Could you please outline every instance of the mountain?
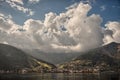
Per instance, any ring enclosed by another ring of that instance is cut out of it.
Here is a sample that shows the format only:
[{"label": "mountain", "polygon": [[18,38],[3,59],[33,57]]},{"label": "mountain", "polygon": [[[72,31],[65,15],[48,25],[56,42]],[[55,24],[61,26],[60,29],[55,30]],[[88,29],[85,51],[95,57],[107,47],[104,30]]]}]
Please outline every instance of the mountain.
[{"label": "mountain", "polygon": [[46,68],[48,70],[56,67],[54,65],[39,59],[37,59],[27,54],[21,50],[15,47],[8,45],[4,44],[0,44],[0,70],[5,70],[3,71],[11,70],[9,71],[14,70],[12,71],[17,70],[28,69],[32,71],[37,71],[41,69]]},{"label": "mountain", "polygon": [[[91,58],[94,59],[94,57],[98,59],[97,60],[102,57],[96,55],[105,55],[111,58],[118,59],[120,59],[120,43],[117,43],[113,42],[109,44],[95,49],[91,50],[87,52],[83,53],[84,54],[80,56],[75,59],[83,59],[81,58],[87,59]],[[91,55],[89,56],[86,55]]]},{"label": "mountain", "polygon": [[52,52],[49,53],[40,51],[39,49],[30,49],[32,50],[28,49],[21,49],[30,55],[35,57],[35,58],[44,60],[45,61],[56,65],[59,64],[70,61],[75,57],[76,57],[81,53],[71,53],[73,52],[69,53],[50,53]]},{"label": "mountain", "polygon": [[75,57],[72,61],[68,62],[65,63],[60,65],[61,68],[66,68],[80,70],[78,69],[89,68],[99,68],[101,70],[109,70],[107,69],[111,70],[115,70],[118,69],[116,70],[120,69],[120,43],[113,43],[115,42],[111,43],[107,45],[94,49],[84,53],[76,58]]}]

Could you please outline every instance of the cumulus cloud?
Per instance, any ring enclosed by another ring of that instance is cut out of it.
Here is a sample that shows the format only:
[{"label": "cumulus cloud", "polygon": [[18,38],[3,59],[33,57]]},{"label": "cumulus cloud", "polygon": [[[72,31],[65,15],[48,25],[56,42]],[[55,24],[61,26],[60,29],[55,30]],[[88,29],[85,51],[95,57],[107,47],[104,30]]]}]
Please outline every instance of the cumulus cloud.
[{"label": "cumulus cloud", "polygon": [[[62,48],[68,50],[76,50],[74,49],[81,50],[89,49],[93,48],[98,47],[103,43],[102,37],[103,38],[102,30],[100,26],[102,20],[100,16],[95,14],[88,16],[87,15],[88,12],[91,8],[91,6],[87,4],[79,3],[81,4],[75,5],[76,6],[70,8],[65,12],[58,15],[54,13],[51,12],[45,15],[45,20],[43,22],[35,20],[28,20],[25,22],[25,26],[26,24],[28,25],[23,27],[27,27],[28,31],[32,32],[34,36],[34,37],[38,43],[39,44],[43,46],[47,46],[46,45],[51,47],[51,46],[56,49],[57,48]],[[76,47],[77,45],[77,49]]]},{"label": "cumulus cloud", "polygon": [[37,31],[38,31],[39,28],[40,30],[43,25],[43,23],[39,20],[28,19],[24,24],[23,28],[30,33],[34,33],[33,34]]},{"label": "cumulus cloud", "polygon": [[37,48],[37,45],[34,40],[32,40],[31,36],[27,33],[26,33],[22,27],[23,26],[17,25],[17,24],[13,22],[12,18],[3,14],[0,14],[0,43],[8,44],[21,48],[27,48],[28,47],[29,48],[34,48],[36,46],[33,47],[33,45],[36,45]]},{"label": "cumulus cloud", "polygon": [[[22,2],[22,0],[6,0],[6,1],[11,7],[24,13],[25,13],[29,14],[27,15],[30,16],[34,15],[34,11],[30,10],[32,9],[26,8],[22,6],[23,5],[23,0]],[[18,4],[16,4],[16,3],[20,3]],[[22,5],[19,5],[20,4],[22,4]]]},{"label": "cumulus cloud", "polygon": [[[29,19],[25,21],[23,26],[20,26],[14,23],[11,18],[6,19],[4,15],[1,14],[0,21],[1,26],[0,29],[0,38],[0,42],[5,43],[6,43],[22,48],[29,48],[34,49],[38,48],[43,51],[52,52],[67,52],[76,51],[78,52],[87,50],[95,48],[101,46],[105,43],[114,42],[112,41],[120,42],[120,23],[118,22],[110,22],[105,24],[106,28],[101,28],[102,17],[101,19],[100,15],[94,14],[87,16],[88,13],[92,7],[88,4],[80,3],[79,4],[75,4],[69,8],[68,7],[66,12],[60,13],[58,16],[56,13],[50,12],[46,14],[45,13],[45,18],[43,21],[39,20]],[[9,34],[8,32],[9,30]]]},{"label": "cumulus cloud", "polygon": [[[102,40],[100,39],[102,39],[102,35],[101,31],[100,24],[102,20],[99,15],[96,15],[94,14],[90,16],[87,16],[88,11],[91,9],[91,6],[87,4],[86,5],[81,3],[81,4],[78,5],[77,8],[71,9],[73,10],[72,14],[73,14],[69,21],[68,22],[67,26],[66,24],[69,33],[72,38],[73,36],[73,38],[76,42],[81,44],[83,47],[84,48],[90,48],[91,45],[91,49],[93,47],[100,46],[98,45],[102,44]],[[91,43],[88,43],[89,42]]]},{"label": "cumulus cloud", "polygon": [[105,24],[106,28],[106,31],[109,31],[109,33],[105,33],[105,38],[103,39],[107,42],[105,43],[116,42],[120,43],[120,22],[112,21],[114,22],[109,22]]},{"label": "cumulus cloud", "polygon": [[0,30],[6,31],[8,33],[12,30],[17,29],[15,28],[19,25],[15,25],[13,21],[11,19],[12,17],[10,15],[6,16],[2,14],[0,14]]}]

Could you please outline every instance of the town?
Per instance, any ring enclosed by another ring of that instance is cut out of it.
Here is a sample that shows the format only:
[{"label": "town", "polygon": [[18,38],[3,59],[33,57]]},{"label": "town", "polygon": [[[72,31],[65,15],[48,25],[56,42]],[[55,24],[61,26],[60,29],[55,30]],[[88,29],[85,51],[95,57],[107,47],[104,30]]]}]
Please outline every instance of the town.
[{"label": "town", "polygon": [[[67,68],[69,69],[58,68],[48,69],[48,68],[34,69],[33,70],[28,68],[21,69],[7,70],[0,70],[0,74],[10,74],[8,73],[12,74],[10,73],[15,74],[21,74],[34,73],[99,73],[105,71],[111,71],[115,72],[115,70],[110,70],[103,68],[101,68],[98,66],[94,67],[87,67],[81,68],[77,70],[78,69],[73,69],[69,68],[71,69]],[[119,68],[118,73],[120,70]]]}]

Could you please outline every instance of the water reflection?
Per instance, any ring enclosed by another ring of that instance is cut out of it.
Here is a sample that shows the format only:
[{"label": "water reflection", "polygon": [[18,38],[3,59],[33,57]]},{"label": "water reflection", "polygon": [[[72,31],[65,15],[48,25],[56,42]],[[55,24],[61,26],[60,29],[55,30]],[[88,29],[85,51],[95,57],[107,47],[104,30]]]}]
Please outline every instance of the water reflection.
[{"label": "water reflection", "polygon": [[100,73],[102,74],[98,73],[94,74],[90,73],[68,73],[70,74],[66,73],[62,74],[64,73],[46,73],[44,74],[27,74],[23,75],[13,74],[3,74],[5,75],[1,74],[0,76],[0,80],[120,80],[120,74],[116,73]]}]

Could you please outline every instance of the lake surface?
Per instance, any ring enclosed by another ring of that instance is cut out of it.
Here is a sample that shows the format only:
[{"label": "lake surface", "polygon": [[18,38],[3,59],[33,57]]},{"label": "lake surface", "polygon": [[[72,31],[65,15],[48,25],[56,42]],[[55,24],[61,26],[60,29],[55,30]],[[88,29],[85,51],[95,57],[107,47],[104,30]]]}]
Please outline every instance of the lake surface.
[{"label": "lake surface", "polygon": [[110,73],[106,72],[108,73],[93,73],[95,74],[91,73],[46,73],[42,74],[44,73],[40,74],[21,74],[23,75],[17,74],[0,74],[0,80],[120,80],[120,74],[118,73]]}]

